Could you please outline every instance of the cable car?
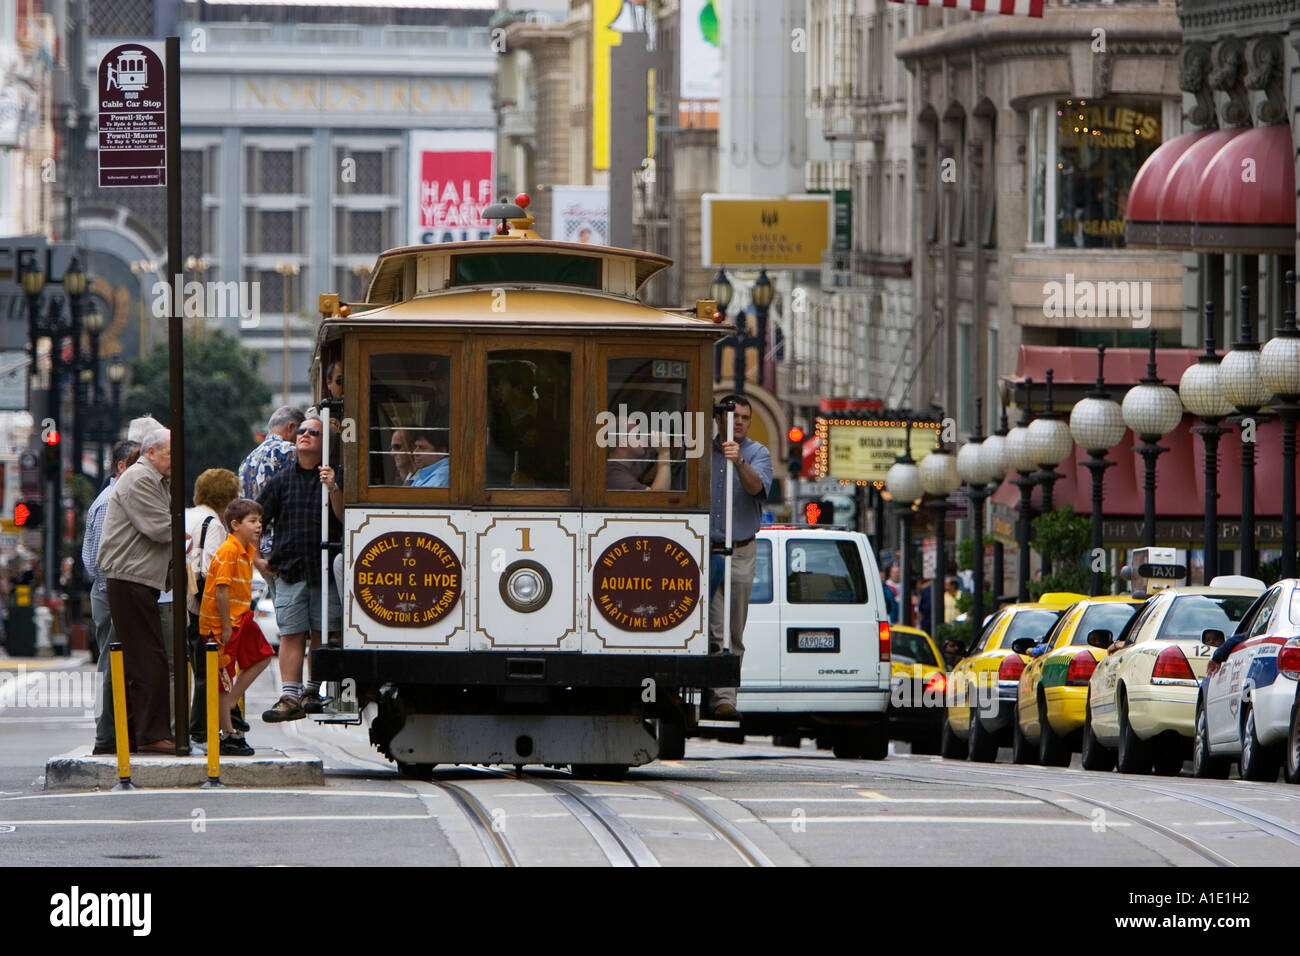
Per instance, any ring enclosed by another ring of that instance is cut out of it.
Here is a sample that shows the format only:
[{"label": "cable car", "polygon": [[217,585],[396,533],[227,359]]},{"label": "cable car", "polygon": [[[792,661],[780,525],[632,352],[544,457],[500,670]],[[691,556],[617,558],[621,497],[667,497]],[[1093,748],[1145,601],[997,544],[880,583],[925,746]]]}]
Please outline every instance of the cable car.
[{"label": "cable car", "polygon": [[342,633],[311,656],[312,673],[377,704],[370,740],[406,773],[423,777],[436,763],[567,765],[593,776],[613,777],[659,756],[678,756],[701,689],[740,683],[736,657],[707,653],[712,345],[730,330],[718,324],[712,302],[671,312],[640,303],[637,290],[671,260],[650,253],[540,239],[522,196],[484,211],[500,224],[493,239],[401,248],[381,254],[370,278],[366,303],[349,305],[324,295],[316,361],[322,371],[342,361],[346,394],[323,403],[333,420],[344,494],[342,557]]}]

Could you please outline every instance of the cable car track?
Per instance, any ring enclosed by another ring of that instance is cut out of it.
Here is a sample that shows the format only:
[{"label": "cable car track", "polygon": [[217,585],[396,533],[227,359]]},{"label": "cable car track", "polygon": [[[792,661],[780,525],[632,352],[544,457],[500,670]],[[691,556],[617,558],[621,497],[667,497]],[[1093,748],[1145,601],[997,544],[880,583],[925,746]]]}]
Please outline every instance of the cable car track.
[{"label": "cable car track", "polygon": [[[983,785],[991,789],[1017,793],[1037,799],[1058,809],[1070,811],[1053,800],[1028,791],[1047,790],[1052,794],[1076,800],[1115,814],[1180,845],[1216,867],[1237,867],[1241,865],[1204,844],[1146,816],[1104,800],[1082,794],[1021,773],[957,765],[957,769],[972,775],[1009,778],[1018,782],[1000,784],[991,781]],[[1210,798],[1194,799],[1191,795],[1143,786],[1136,780],[1124,779],[1116,782],[1133,783],[1136,788],[1199,805],[1215,810],[1272,835],[1279,831],[1289,832],[1295,839],[1283,837],[1300,846],[1300,830],[1268,815],[1262,815],[1229,801],[1218,801]],[[853,776],[870,776],[874,774],[912,782],[931,784],[939,783],[957,786],[981,786],[980,780],[942,779],[877,766],[868,771],[839,766],[827,767],[831,772]]]}]

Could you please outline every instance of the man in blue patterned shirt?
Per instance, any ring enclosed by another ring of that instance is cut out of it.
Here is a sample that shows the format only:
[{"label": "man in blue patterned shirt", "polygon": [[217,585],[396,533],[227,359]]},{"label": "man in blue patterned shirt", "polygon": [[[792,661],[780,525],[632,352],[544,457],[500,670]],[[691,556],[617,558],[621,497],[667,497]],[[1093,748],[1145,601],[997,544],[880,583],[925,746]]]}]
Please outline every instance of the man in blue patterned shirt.
[{"label": "man in blue patterned shirt", "polygon": [[115,718],[112,691],[109,646],[115,638],[107,596],[106,578],[97,565],[103,527],[111,490],[118,477],[138,459],[140,450],[139,442],[122,441],[115,446],[112,453],[112,471],[108,484],[91,505],[85,516],[82,562],[91,581],[91,609],[98,652],[98,669],[101,680],[93,753],[104,754],[115,752]]},{"label": "man in blue patterned shirt", "polygon": [[[287,465],[297,460],[295,445],[297,430],[304,420],[303,409],[286,405],[276,409],[269,419],[266,439],[247,456],[238,469],[242,497],[258,500],[270,479]],[[263,558],[269,558],[273,543],[273,531],[268,529],[263,532],[258,550]],[[267,578],[268,597],[274,598],[274,584],[272,578]]]}]

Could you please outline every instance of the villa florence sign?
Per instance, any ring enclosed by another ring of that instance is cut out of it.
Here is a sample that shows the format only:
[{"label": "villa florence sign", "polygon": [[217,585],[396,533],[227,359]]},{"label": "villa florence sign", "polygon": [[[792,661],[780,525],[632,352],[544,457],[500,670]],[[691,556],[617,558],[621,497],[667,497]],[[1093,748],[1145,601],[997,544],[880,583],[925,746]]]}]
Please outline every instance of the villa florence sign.
[{"label": "villa florence sign", "polygon": [[98,166],[100,187],[166,186],[165,97],[164,65],[161,56],[146,43],[131,43],[113,47],[101,59],[98,69]]}]

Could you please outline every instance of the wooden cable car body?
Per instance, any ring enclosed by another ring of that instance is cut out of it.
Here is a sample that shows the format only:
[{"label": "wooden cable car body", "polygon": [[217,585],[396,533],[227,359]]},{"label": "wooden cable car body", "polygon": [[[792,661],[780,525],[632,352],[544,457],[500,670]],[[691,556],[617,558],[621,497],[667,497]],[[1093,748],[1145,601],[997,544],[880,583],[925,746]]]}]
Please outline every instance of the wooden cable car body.
[{"label": "wooden cable car body", "polygon": [[670,260],[647,253],[518,237],[397,249],[379,256],[363,311],[326,309],[319,335],[319,368],[343,361],[345,392],[339,408],[344,499],[342,643],[313,653],[312,672],[319,679],[350,682],[380,708],[371,725],[371,741],[406,770],[445,763],[568,764],[620,769],[654,760],[659,751],[653,721],[691,722],[686,689],[738,685],[739,668],[732,655],[709,655],[707,624],[713,345],[728,330],[692,311],[663,311],[637,301],[637,289]]}]

